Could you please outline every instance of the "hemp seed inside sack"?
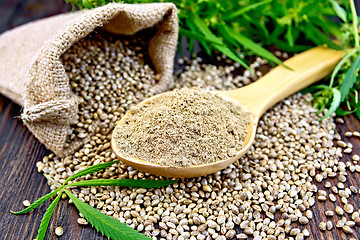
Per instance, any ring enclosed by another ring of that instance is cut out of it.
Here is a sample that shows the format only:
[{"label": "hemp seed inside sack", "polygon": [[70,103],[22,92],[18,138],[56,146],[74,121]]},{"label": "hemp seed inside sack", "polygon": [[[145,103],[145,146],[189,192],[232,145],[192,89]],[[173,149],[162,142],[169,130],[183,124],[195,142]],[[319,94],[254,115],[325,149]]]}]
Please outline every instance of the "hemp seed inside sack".
[{"label": "hemp seed inside sack", "polygon": [[140,107],[132,107],[125,124],[117,128],[114,136],[120,150],[126,156],[132,156],[147,161],[162,165],[173,167],[190,167],[190,166],[210,163],[227,159],[236,155],[237,152],[242,149],[244,140],[247,133],[246,127],[249,123],[249,113],[242,111],[240,107],[231,102],[226,100],[219,96],[203,90],[183,88],[154,99]]},{"label": "hemp seed inside sack", "polygon": [[116,123],[130,107],[155,94],[150,91],[151,87],[155,85],[155,73],[151,66],[151,62],[147,53],[147,45],[154,32],[148,29],[140,32],[132,36],[128,36],[109,34],[102,32],[91,34],[82,39],[71,47],[61,58],[65,69],[69,77],[72,92],[78,97],[79,101],[78,117],[75,123],[71,125],[67,136],[66,147],[72,145],[74,141],[80,141],[83,139],[88,139],[92,140],[92,136],[97,134],[110,135]]}]

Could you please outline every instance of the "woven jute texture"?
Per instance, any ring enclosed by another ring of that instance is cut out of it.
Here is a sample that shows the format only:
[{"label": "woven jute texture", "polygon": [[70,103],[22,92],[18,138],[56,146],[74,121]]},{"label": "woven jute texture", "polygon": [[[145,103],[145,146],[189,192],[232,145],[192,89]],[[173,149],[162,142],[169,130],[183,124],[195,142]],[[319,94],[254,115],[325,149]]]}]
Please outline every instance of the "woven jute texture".
[{"label": "woven jute texture", "polygon": [[[5,67],[1,64],[0,73],[8,71],[5,76],[0,76],[0,92],[20,104],[24,104],[24,108],[21,117],[25,124],[36,137],[57,155],[61,157],[69,155],[90,139],[81,139],[66,145],[66,140],[71,124],[75,122],[78,112],[78,103],[77,98],[71,91],[68,77],[60,59],[61,55],[80,39],[86,36],[98,28],[116,34],[132,35],[141,30],[156,26],[156,33],[150,41],[148,48],[149,54],[159,80],[152,91],[157,92],[165,90],[172,79],[173,64],[178,35],[178,23],[176,6],[170,3],[130,4],[113,3],[95,9],[60,15],[28,24],[5,33],[0,38],[0,62],[5,63]],[[6,62],[6,57],[14,61]],[[6,55],[2,52],[5,48]]]},{"label": "woven jute texture", "polygon": [[36,52],[41,48],[42,44],[52,36],[55,35],[58,30],[63,27],[66,22],[80,14],[80,12],[72,13],[63,14],[41,20],[34,21],[11,30],[7,31],[0,36],[0,85],[0,93],[8,97],[18,104],[23,106],[24,102],[23,97],[25,90],[26,73]]}]

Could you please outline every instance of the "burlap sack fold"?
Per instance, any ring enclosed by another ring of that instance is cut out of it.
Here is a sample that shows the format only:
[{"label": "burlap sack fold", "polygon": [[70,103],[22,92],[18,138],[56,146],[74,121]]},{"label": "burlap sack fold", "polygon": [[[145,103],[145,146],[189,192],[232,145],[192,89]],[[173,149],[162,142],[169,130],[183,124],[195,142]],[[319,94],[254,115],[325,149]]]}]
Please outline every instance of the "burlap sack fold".
[{"label": "burlap sack fold", "polygon": [[[18,50],[12,54],[20,55],[8,59],[16,59],[16,70],[10,61],[5,67],[0,65],[0,72],[10,71],[9,75],[0,77],[0,92],[20,104],[24,104],[24,109],[21,116],[25,124],[36,137],[57,155],[62,157],[71,154],[89,139],[78,140],[69,144],[65,144],[71,123],[75,122],[78,112],[78,103],[77,98],[71,91],[68,77],[60,59],[61,55],[80,39],[84,37],[99,27],[106,31],[117,34],[132,35],[139,31],[157,25],[157,31],[149,44],[149,55],[159,79],[157,84],[152,91],[159,92],[166,89],[172,78],[173,64],[178,34],[178,24],[176,7],[170,3],[136,4],[127,4],[113,3],[105,6],[85,11],[65,14],[28,24],[8,32],[0,36],[0,62],[11,56],[11,49]],[[23,69],[29,66],[26,78]],[[36,38],[36,34],[42,37],[42,41]],[[30,52],[27,45],[33,45]],[[21,39],[20,44],[16,39]],[[36,51],[35,56],[31,56]],[[23,54],[27,55],[24,59]]]},{"label": "burlap sack fold", "polygon": [[29,67],[36,52],[40,49],[44,42],[57,33],[56,32],[63,27],[66,22],[80,14],[80,12],[74,12],[55,16],[40,20],[34,21],[11,30],[7,31],[0,35],[0,84],[0,93],[8,97],[19,105],[24,105],[24,101],[23,97],[25,90],[26,74]]}]

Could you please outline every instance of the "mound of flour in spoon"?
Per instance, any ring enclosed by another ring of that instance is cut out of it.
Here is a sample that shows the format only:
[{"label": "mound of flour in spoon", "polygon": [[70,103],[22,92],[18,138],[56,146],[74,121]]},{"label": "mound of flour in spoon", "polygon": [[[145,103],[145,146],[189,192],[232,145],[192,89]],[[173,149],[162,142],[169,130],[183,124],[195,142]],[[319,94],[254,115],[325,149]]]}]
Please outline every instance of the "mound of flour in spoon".
[{"label": "mound of flour in spoon", "polygon": [[241,148],[247,132],[246,128],[249,123],[249,113],[244,112],[241,107],[213,93],[195,88],[184,88],[179,90],[175,90],[152,100],[139,107],[136,106],[131,108],[124,124],[118,127],[114,133],[114,137],[119,148],[123,152],[124,156],[132,156],[150,162],[173,167],[187,167],[197,165],[210,163],[227,159],[236,155]]}]

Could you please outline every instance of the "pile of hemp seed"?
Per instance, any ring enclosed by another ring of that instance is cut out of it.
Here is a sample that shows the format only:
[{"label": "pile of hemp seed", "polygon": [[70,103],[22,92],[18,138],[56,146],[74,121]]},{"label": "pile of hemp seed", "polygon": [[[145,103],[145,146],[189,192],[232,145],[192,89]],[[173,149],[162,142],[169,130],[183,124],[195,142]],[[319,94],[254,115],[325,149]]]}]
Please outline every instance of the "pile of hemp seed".
[{"label": "pile of hemp seed", "polygon": [[[252,239],[257,240],[306,239],[310,234],[310,224],[314,219],[314,214],[320,214],[316,218],[321,220],[317,227],[321,231],[332,231],[336,228],[342,229],[344,239],[355,239],[354,230],[360,223],[360,211],[355,203],[359,196],[359,190],[349,182],[347,176],[360,173],[359,156],[351,152],[352,146],[348,138],[356,138],[360,136],[359,132],[348,132],[344,141],[335,130],[335,124],[332,117],[319,122],[320,115],[310,105],[311,95],[302,95],[298,93],[284,100],[265,113],[260,120],[255,140],[249,152],[238,161],[221,171],[203,177],[183,179],[169,186],[157,189],[106,187],[82,187],[71,189],[74,195],[102,212],[155,239],[193,240],[216,239]],[[147,40],[137,35],[130,37],[93,36],[84,38],[65,53],[62,59],[70,79],[72,91],[81,98],[78,121],[69,133],[68,143],[77,138],[86,138],[88,133],[93,132],[89,142],[71,156],[62,159],[52,154],[44,157],[37,165],[38,171],[47,174],[55,181],[48,181],[51,189],[78,171],[93,165],[116,160],[110,146],[111,132],[116,123],[131,106],[154,94],[150,90],[155,83],[155,76],[147,52]],[[258,58],[250,65],[253,73],[218,55],[219,60],[225,61],[228,65],[218,66],[204,63],[198,58],[191,59],[179,58],[178,63],[183,68],[175,73],[175,81],[172,88],[195,87],[211,90],[229,90],[246,85],[262,76],[264,67],[269,65],[265,60]],[[82,179],[102,179],[107,178],[128,179],[163,179],[144,172],[139,171],[120,162],[101,172],[86,176]],[[342,158],[343,154],[352,154],[353,161],[344,162]],[[319,206],[329,201],[334,203],[327,206],[334,206],[325,210]],[[95,129],[91,129],[92,122],[100,119],[101,123]],[[88,224],[84,218],[79,217],[78,223],[84,225]],[[286,58],[288,54],[276,52],[278,56]]]}]

